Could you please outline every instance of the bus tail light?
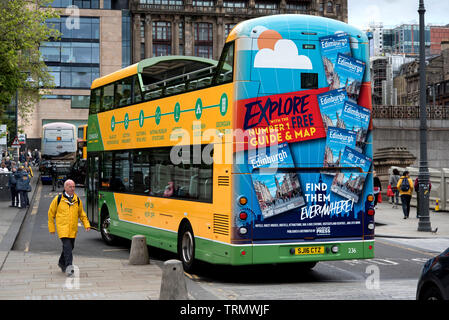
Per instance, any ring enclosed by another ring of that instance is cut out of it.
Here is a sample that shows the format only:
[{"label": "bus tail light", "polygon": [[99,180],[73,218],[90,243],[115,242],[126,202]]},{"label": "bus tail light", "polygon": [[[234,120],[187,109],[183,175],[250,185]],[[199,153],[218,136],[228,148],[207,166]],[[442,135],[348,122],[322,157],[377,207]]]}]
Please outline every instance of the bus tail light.
[{"label": "bus tail light", "polygon": [[368,227],[369,230],[374,230],[375,226],[374,223],[369,223],[367,227]]},{"label": "bus tail light", "polygon": [[370,202],[373,202],[374,200],[374,196],[371,194],[367,196],[367,200]]},{"label": "bus tail light", "polygon": [[335,254],[339,252],[339,249],[337,245],[335,245],[331,247],[332,254],[333,253]]},{"label": "bus tail light", "polygon": [[370,216],[374,216],[375,212],[375,210],[373,209],[369,209],[367,212],[368,215]]},{"label": "bus tail light", "polygon": [[248,231],[247,228],[243,227],[242,226],[239,230],[240,234],[243,235],[247,234]]},{"label": "bus tail light", "polygon": [[245,212],[240,212],[239,217],[241,220],[246,220],[247,218],[247,213]]},{"label": "bus tail light", "polygon": [[243,206],[247,204],[247,202],[248,202],[246,197],[243,196],[239,198],[239,204]]}]

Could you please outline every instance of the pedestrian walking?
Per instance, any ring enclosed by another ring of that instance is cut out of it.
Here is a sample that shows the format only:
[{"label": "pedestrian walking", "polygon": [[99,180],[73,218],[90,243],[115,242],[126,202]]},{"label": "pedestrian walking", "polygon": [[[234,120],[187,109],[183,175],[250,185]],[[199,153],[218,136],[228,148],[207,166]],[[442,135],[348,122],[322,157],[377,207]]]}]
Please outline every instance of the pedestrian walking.
[{"label": "pedestrian walking", "polygon": [[62,252],[58,262],[58,265],[67,276],[72,276],[74,272],[73,263],[73,251],[78,228],[78,219],[82,222],[86,231],[90,231],[90,225],[86,213],[84,212],[82,203],[75,191],[75,185],[74,181],[69,179],[64,182],[64,193],[57,195],[52,201],[48,213],[48,229],[51,234],[55,234],[55,221],[58,235],[62,243]]},{"label": "pedestrian walking", "polygon": [[11,203],[10,207],[18,207],[19,205],[19,201],[18,194],[16,188],[17,181],[16,178],[17,169],[14,167],[12,167],[11,172],[10,176],[9,174],[8,184],[11,194]]},{"label": "pedestrian walking", "polygon": [[16,189],[19,195],[20,199],[20,208],[24,208],[29,207],[29,203],[28,192],[30,192],[31,191],[30,178],[27,171],[26,170],[22,165],[18,170],[18,174],[16,176]]},{"label": "pedestrian walking", "polygon": [[376,209],[379,198],[381,195],[381,191],[382,189],[380,180],[377,176],[376,171],[373,171],[373,176],[374,190],[374,206]]},{"label": "pedestrian walking", "polygon": [[[420,214],[419,213],[419,194],[419,178],[418,176],[415,180],[414,185],[415,190],[417,199],[416,216],[416,218],[419,218]],[[428,192],[432,191],[431,190],[431,185],[432,187],[430,180],[429,181],[429,187]]]},{"label": "pedestrian walking", "polygon": [[409,176],[409,172],[408,171],[404,171],[402,176],[399,180],[397,186],[401,199],[402,206],[404,217],[405,220],[409,217],[410,207],[410,203],[412,195],[413,189],[413,182]]},{"label": "pedestrian walking", "polygon": [[49,171],[51,175],[52,181],[52,191],[55,191],[57,187],[57,182],[58,176],[56,164],[50,162],[49,165]]},{"label": "pedestrian walking", "polygon": [[400,175],[398,169],[394,168],[392,172],[389,179],[389,183],[391,187],[393,194],[392,198],[393,208],[397,208],[399,204],[399,191],[397,185],[399,181],[400,177]]}]

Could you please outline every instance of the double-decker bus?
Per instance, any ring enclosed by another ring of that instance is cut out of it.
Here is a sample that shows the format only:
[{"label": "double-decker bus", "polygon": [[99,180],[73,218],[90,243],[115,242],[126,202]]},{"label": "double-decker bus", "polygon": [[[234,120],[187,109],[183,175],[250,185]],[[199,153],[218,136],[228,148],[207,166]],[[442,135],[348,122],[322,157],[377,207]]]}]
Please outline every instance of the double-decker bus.
[{"label": "double-decker bus", "polygon": [[[365,33],[342,22],[320,17],[301,15],[278,15],[258,18],[239,23],[228,36],[219,61],[193,57],[177,56],[150,58],[96,80],[92,83],[87,141],[88,157],[87,209],[89,219],[107,243],[113,243],[117,237],[130,238],[137,234],[145,235],[147,244],[177,253],[186,271],[192,270],[196,259],[215,264],[242,265],[276,263],[298,263],[311,268],[319,261],[374,258],[374,219],[372,169],[372,123],[370,119],[371,104],[369,66],[365,69],[358,82],[339,77],[337,63],[347,67],[354,63],[369,64],[369,45]],[[337,52],[326,51],[331,44],[323,40],[330,36],[337,50],[342,42],[345,46],[344,57],[336,62]],[[326,108],[329,102],[336,103],[331,112]],[[347,107],[347,100],[352,98],[352,105]]]}]

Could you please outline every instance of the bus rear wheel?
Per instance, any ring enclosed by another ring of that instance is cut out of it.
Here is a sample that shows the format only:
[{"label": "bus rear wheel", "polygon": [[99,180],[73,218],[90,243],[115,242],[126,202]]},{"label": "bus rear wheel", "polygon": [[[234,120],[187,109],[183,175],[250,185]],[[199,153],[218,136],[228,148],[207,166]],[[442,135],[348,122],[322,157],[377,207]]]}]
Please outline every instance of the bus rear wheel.
[{"label": "bus rear wheel", "polygon": [[106,244],[111,246],[116,244],[117,242],[117,238],[109,232],[109,227],[111,223],[111,220],[108,212],[105,212],[102,216],[102,220],[100,229],[101,235],[103,240]]},{"label": "bus rear wheel", "polygon": [[192,227],[187,223],[183,225],[180,231],[178,241],[178,254],[181,261],[183,265],[184,271],[189,272],[193,271],[194,266],[195,254],[195,242]]}]

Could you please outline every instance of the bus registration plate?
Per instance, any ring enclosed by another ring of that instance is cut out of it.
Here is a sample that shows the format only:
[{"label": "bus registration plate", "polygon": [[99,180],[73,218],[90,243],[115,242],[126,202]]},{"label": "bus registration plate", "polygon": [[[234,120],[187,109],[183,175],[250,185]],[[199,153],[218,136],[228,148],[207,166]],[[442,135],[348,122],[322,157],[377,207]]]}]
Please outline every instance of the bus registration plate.
[{"label": "bus registration plate", "polygon": [[299,247],[295,248],[295,254],[298,255],[317,254],[323,254],[324,252],[324,246],[315,246],[313,247]]}]

